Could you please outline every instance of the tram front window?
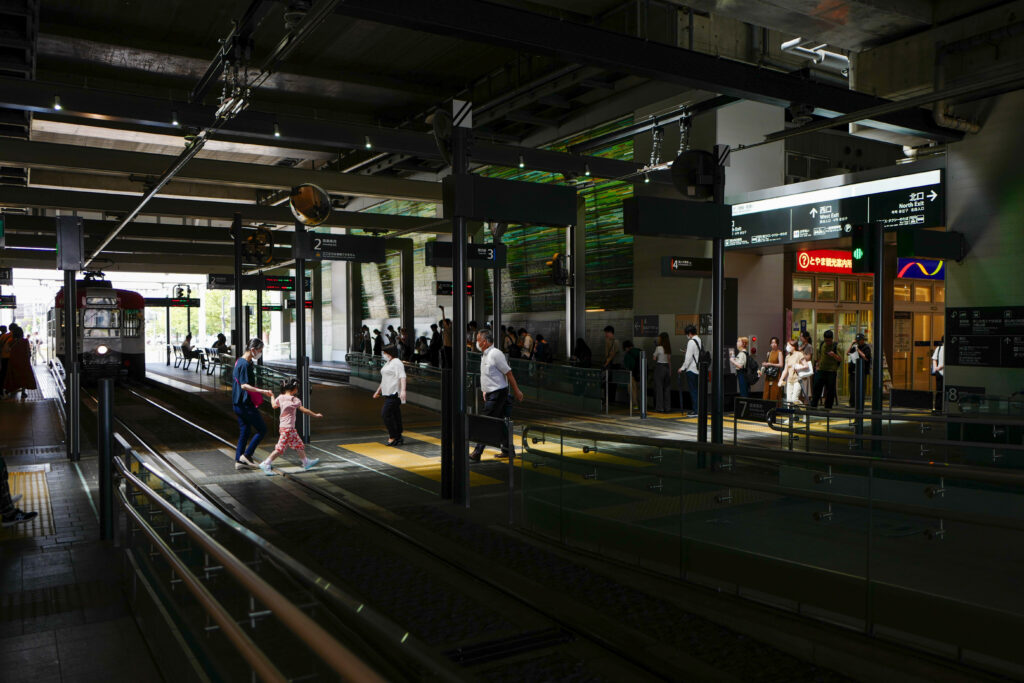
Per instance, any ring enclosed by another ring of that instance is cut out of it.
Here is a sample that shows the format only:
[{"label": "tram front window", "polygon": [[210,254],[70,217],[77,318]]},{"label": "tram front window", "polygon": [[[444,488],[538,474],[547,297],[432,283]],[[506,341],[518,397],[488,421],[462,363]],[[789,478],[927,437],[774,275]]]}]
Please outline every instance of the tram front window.
[{"label": "tram front window", "polygon": [[88,309],[84,311],[83,320],[83,325],[86,337],[116,337],[120,328],[120,311],[113,309]]}]

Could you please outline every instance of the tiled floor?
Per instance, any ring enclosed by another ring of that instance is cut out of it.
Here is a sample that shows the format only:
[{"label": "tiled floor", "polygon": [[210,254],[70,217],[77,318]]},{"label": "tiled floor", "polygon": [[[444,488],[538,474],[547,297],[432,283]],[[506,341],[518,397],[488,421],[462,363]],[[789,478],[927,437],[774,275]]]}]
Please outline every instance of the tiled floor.
[{"label": "tiled floor", "polygon": [[33,525],[0,529],[0,682],[162,681],[132,616],[121,587],[122,562],[118,551],[99,539],[99,527],[90,497],[96,498],[95,457],[85,453],[79,464],[66,461],[57,420],[36,424],[21,413],[28,411],[49,417],[53,409],[46,400],[0,403],[0,433],[4,434],[2,452],[10,473],[14,491],[24,493],[21,508],[41,511],[40,520]]}]

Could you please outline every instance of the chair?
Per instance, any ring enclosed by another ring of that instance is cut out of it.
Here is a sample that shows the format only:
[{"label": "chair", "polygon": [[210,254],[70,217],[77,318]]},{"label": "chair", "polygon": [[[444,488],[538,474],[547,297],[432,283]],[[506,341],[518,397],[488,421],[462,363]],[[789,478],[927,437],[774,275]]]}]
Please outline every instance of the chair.
[{"label": "chair", "polygon": [[184,362],[185,362],[185,358],[180,345],[173,345],[172,347],[175,359],[174,364],[175,368],[181,367]]}]

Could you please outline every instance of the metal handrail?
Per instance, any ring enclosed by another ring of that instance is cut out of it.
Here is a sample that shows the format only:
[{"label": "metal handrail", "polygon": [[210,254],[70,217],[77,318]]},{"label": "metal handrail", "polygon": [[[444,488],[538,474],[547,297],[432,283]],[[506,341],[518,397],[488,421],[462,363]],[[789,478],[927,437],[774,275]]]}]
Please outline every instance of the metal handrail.
[{"label": "metal handrail", "polygon": [[[358,613],[361,627],[368,627],[376,632],[379,639],[399,645],[422,666],[428,667],[434,679],[454,682],[460,679],[455,672],[447,669],[445,662],[439,660],[416,639],[409,637],[409,633],[360,601],[346,594],[335,584],[326,580],[256,533],[240,524],[203,498],[166,475],[156,464],[141,457],[127,442],[121,434],[114,432],[113,437],[125,453],[130,453],[139,464],[180,495],[186,498],[208,515],[268,557],[292,575],[309,590],[323,596],[331,602],[352,613]],[[124,465],[116,459],[119,469],[123,469]]]},{"label": "metal handrail", "polygon": [[[123,491],[118,488],[117,495],[122,508],[134,519],[138,526],[166,560],[188,589],[196,598],[207,613],[222,630],[240,654],[263,681],[287,681],[286,677],[281,673],[195,575],[187,567],[159,535],[133,507]],[[190,527],[185,527],[190,536],[198,539]],[[156,500],[160,496],[151,496]]]},{"label": "metal handrail", "polygon": [[[354,680],[383,682],[385,680],[295,605],[153,489],[132,473],[120,458],[114,461],[122,477],[140,490],[150,492],[147,498],[154,503],[241,584],[247,589],[254,598],[271,610],[282,623],[301,637],[308,647],[339,675]],[[213,619],[232,623],[233,627],[222,625],[240,653],[260,675],[270,680],[286,680],[247,636],[238,627],[224,609],[207,593],[203,595],[193,590]],[[172,564],[189,586],[199,580],[175,557]],[[121,491],[119,498],[123,506],[138,521],[147,526]],[[194,501],[198,499],[166,479],[160,478],[163,482]],[[174,555],[170,548],[161,548],[161,553]],[[129,447],[126,451],[136,455]]]},{"label": "metal handrail", "polygon": [[[927,423],[988,424],[993,422],[992,417],[956,415],[943,416],[906,414],[881,411],[868,411],[858,412],[848,408],[838,408],[826,409],[814,408],[801,404],[786,404],[782,409],[789,411],[817,417],[832,417],[838,420],[863,418],[865,420],[899,420],[909,422]],[[997,424],[1011,426],[1024,426],[1024,419],[1000,419]]]},{"label": "metal handrail", "polygon": [[[684,472],[658,467],[645,468],[641,470],[626,465],[603,462],[596,466],[593,462],[532,449],[526,441],[529,429],[527,424],[522,431],[526,452],[557,461],[571,461],[614,471],[623,472],[638,476],[685,480],[725,487],[745,489],[783,496],[790,496],[858,507],[867,507],[910,515],[983,525],[1024,532],[1024,518],[1019,519],[945,508],[935,508],[847,494],[798,488],[755,481],[730,479],[730,475],[688,471]],[[883,467],[891,462],[855,456],[836,456],[827,464],[844,465],[855,464],[871,470],[880,469],[891,471],[907,472],[904,468],[895,469]],[[791,455],[791,451],[781,451],[777,458],[766,457],[761,450],[760,459],[797,460],[821,463],[823,459],[809,457],[804,453]],[[703,444],[693,448],[673,442],[665,444],[665,448],[711,452]],[[946,471],[937,474],[949,478],[966,478],[976,481],[992,482],[990,477],[965,477]],[[1024,485],[1024,475],[1018,475],[1016,483]],[[602,439],[608,442],[615,439]]]},{"label": "metal handrail", "polygon": [[[826,465],[869,467],[879,470],[909,474],[971,480],[985,483],[1018,486],[1024,487],[1024,473],[992,468],[980,468],[934,462],[924,463],[916,461],[855,455],[842,455],[811,451],[793,451],[763,447],[753,447],[697,442],[682,443],[677,439],[662,437],[626,435],[564,427],[556,427],[538,424],[523,424],[522,441],[528,446],[528,435],[531,430],[558,434],[578,439],[644,445],[673,450],[680,450],[756,460],[796,461]],[[540,454],[551,457],[559,457],[542,451],[536,451]],[[643,472],[653,472],[655,468],[645,468]],[[610,463],[601,463],[602,467],[614,466]]]},{"label": "metal handrail", "polygon": [[[1024,451],[1024,444],[1011,444],[941,439],[923,439],[919,437],[904,437],[889,435],[878,435],[862,432],[847,436],[851,439],[892,443],[908,443],[935,446],[951,446],[955,447],[988,449],[995,448],[1006,451]],[[775,421],[778,408],[768,409],[766,422],[771,430],[781,433],[788,433],[789,429],[777,425]],[[989,420],[946,420],[939,418],[929,420],[943,423],[966,424],[990,424]],[[808,428],[800,433],[805,436],[818,436],[829,433],[828,431],[812,430]],[[799,411],[786,408],[781,409],[785,412],[795,414]],[[853,419],[862,419],[862,414],[856,414]],[[873,418],[863,417],[863,421],[869,421]],[[1000,421],[1001,427],[1005,423]],[[877,417],[873,419],[883,419]]]}]

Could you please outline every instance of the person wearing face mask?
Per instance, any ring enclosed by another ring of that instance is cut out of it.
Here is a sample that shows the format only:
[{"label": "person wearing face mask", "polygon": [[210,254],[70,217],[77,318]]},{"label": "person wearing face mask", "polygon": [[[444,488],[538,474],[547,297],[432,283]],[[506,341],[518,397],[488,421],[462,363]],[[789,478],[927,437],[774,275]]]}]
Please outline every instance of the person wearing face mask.
[{"label": "person wearing face mask", "polygon": [[403,430],[400,405],[406,403],[406,375],[403,362],[399,359],[397,346],[389,344],[383,348],[382,354],[385,364],[381,369],[381,382],[373,397],[375,399],[383,396],[384,400],[381,415],[389,434],[388,446],[397,446],[404,443],[402,436]]},{"label": "person wearing face mask", "polygon": [[[503,353],[493,345],[491,331],[485,328],[478,332],[476,338],[476,348],[481,352],[480,381],[484,402],[481,414],[501,419],[507,416],[509,404],[509,388],[517,402],[523,402],[523,395],[507,362]],[[478,443],[468,458],[473,462],[480,462],[485,445]],[[500,457],[511,457],[515,454],[507,452],[503,449]]]},{"label": "person wearing face mask", "polygon": [[799,374],[800,370],[805,367],[805,356],[802,352],[798,352],[792,341],[787,341],[784,366],[780,377],[777,383],[779,387],[785,387],[785,399],[787,403],[792,404],[799,403],[802,389]]},{"label": "person wearing face mask", "polygon": [[233,409],[237,417],[240,433],[236,449],[235,462],[235,469],[254,468],[258,465],[253,456],[256,448],[267,432],[266,425],[258,410],[264,397],[273,398],[273,391],[258,388],[255,384],[253,364],[262,356],[264,343],[256,337],[249,341],[244,355],[236,361],[233,371],[232,394]]}]

